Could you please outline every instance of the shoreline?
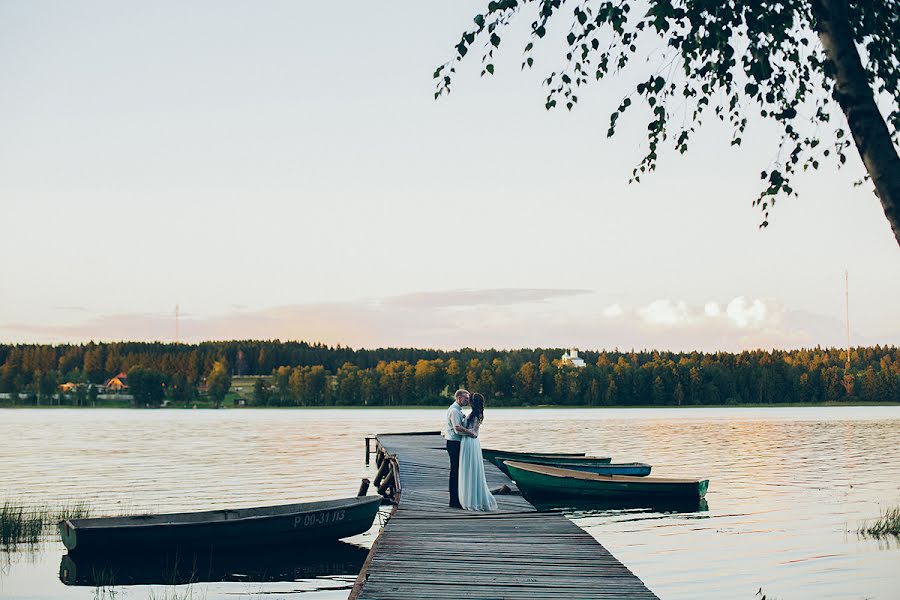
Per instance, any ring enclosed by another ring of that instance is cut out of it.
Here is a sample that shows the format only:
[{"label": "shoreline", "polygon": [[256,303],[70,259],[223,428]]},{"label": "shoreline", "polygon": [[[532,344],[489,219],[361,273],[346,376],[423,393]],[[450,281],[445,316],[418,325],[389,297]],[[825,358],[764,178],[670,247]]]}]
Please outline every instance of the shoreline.
[{"label": "shoreline", "polygon": [[[699,405],[626,405],[604,406],[566,405],[553,405],[549,404],[509,406],[490,406],[491,410],[548,409],[580,409],[603,410],[638,409],[676,409],[683,410],[713,408],[789,408],[865,407],[900,406],[900,401],[882,402],[850,401],[827,401],[811,403],[754,403]],[[424,409],[445,410],[445,405],[401,405],[379,406],[343,406],[339,405],[323,406],[223,406],[217,409],[209,405],[152,407],[136,407],[128,405],[78,406],[66,405],[18,405],[0,406],[0,410],[31,409],[49,410],[62,409],[90,410],[103,409],[162,410],[295,410],[398,410]],[[448,405],[453,401],[448,398]]]}]

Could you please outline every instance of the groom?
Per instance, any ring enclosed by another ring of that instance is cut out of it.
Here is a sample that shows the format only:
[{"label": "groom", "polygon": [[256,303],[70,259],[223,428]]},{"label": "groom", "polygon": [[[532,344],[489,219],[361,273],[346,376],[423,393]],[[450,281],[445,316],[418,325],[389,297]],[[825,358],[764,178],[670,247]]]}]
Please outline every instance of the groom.
[{"label": "groom", "polygon": [[446,448],[449,455],[450,463],[449,488],[450,502],[449,506],[453,508],[462,508],[458,497],[459,463],[460,450],[462,435],[456,431],[456,426],[464,426],[465,418],[461,407],[469,405],[470,393],[464,389],[460,389],[455,392],[455,401],[447,410],[444,436],[446,440]]}]

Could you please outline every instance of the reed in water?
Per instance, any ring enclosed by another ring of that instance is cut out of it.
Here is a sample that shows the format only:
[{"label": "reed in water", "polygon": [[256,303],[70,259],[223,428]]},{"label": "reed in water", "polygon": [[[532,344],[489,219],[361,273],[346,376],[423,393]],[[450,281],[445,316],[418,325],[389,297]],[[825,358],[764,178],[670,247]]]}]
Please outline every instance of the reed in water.
[{"label": "reed in water", "polygon": [[0,545],[8,546],[20,543],[37,543],[45,532],[54,529],[58,521],[66,519],[84,518],[90,516],[90,509],[85,502],[77,502],[56,507],[34,507],[26,508],[21,504],[6,500],[0,507]]},{"label": "reed in water", "polygon": [[857,531],[859,533],[876,537],[880,537],[888,535],[900,536],[900,505],[886,509],[883,513],[874,523],[865,525]]}]

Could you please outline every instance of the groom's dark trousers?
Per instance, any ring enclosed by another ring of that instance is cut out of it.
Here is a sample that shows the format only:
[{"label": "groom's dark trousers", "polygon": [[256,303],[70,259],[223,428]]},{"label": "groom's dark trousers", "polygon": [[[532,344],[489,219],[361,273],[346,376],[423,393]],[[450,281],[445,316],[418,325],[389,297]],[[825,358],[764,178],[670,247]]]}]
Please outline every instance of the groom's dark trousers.
[{"label": "groom's dark trousers", "polygon": [[458,491],[459,471],[460,441],[446,440],[446,447],[450,460],[449,488],[450,500],[450,506],[460,506]]}]

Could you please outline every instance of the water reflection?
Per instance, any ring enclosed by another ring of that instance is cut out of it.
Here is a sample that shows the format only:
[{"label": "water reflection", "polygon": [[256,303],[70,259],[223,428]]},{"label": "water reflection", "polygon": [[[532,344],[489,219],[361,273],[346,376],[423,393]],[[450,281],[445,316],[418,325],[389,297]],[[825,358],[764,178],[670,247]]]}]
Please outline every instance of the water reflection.
[{"label": "water reflection", "polygon": [[588,515],[598,515],[612,513],[618,514],[623,512],[673,514],[680,513],[700,513],[709,511],[709,505],[705,499],[694,500],[678,499],[650,499],[634,498],[603,500],[580,501],[576,499],[567,498],[556,501],[531,501],[540,510],[559,510],[573,518],[578,518]]},{"label": "water reflection", "polygon": [[62,556],[59,568],[59,581],[70,586],[109,587],[135,585],[178,585],[202,582],[277,582],[345,575],[354,576],[359,572],[368,552],[366,548],[342,542],[319,545],[313,549],[299,549],[293,546],[235,549],[184,550],[179,548],[160,549],[150,552],[75,552]]},{"label": "water reflection", "polygon": [[[663,599],[676,600],[712,599],[751,598],[761,586],[769,596],[794,600],[897,599],[898,542],[893,538],[876,539],[858,535],[857,530],[900,501],[900,406],[730,409],[490,410],[482,432],[484,447],[611,455],[617,462],[638,461],[652,464],[654,476],[709,477],[708,506],[661,508],[642,506],[560,506]],[[62,506],[77,500],[87,502],[93,515],[202,511],[283,504],[349,496],[356,492],[360,477],[373,477],[372,467],[364,467],[363,438],[375,432],[433,430],[444,417],[444,408],[399,410],[267,410],[175,411],[3,409],[0,415],[0,505],[6,497],[25,507]],[[0,598],[14,600],[91,599],[91,588],[65,586],[58,577],[63,547],[56,537],[43,539],[38,547],[0,553]],[[236,581],[196,584],[197,598],[220,600],[261,596],[283,598],[348,577],[246,584]],[[130,600],[171,596],[171,589],[127,588]],[[316,592],[316,599],[345,600],[346,590]],[[378,526],[350,541],[368,547],[377,533]]]}]

